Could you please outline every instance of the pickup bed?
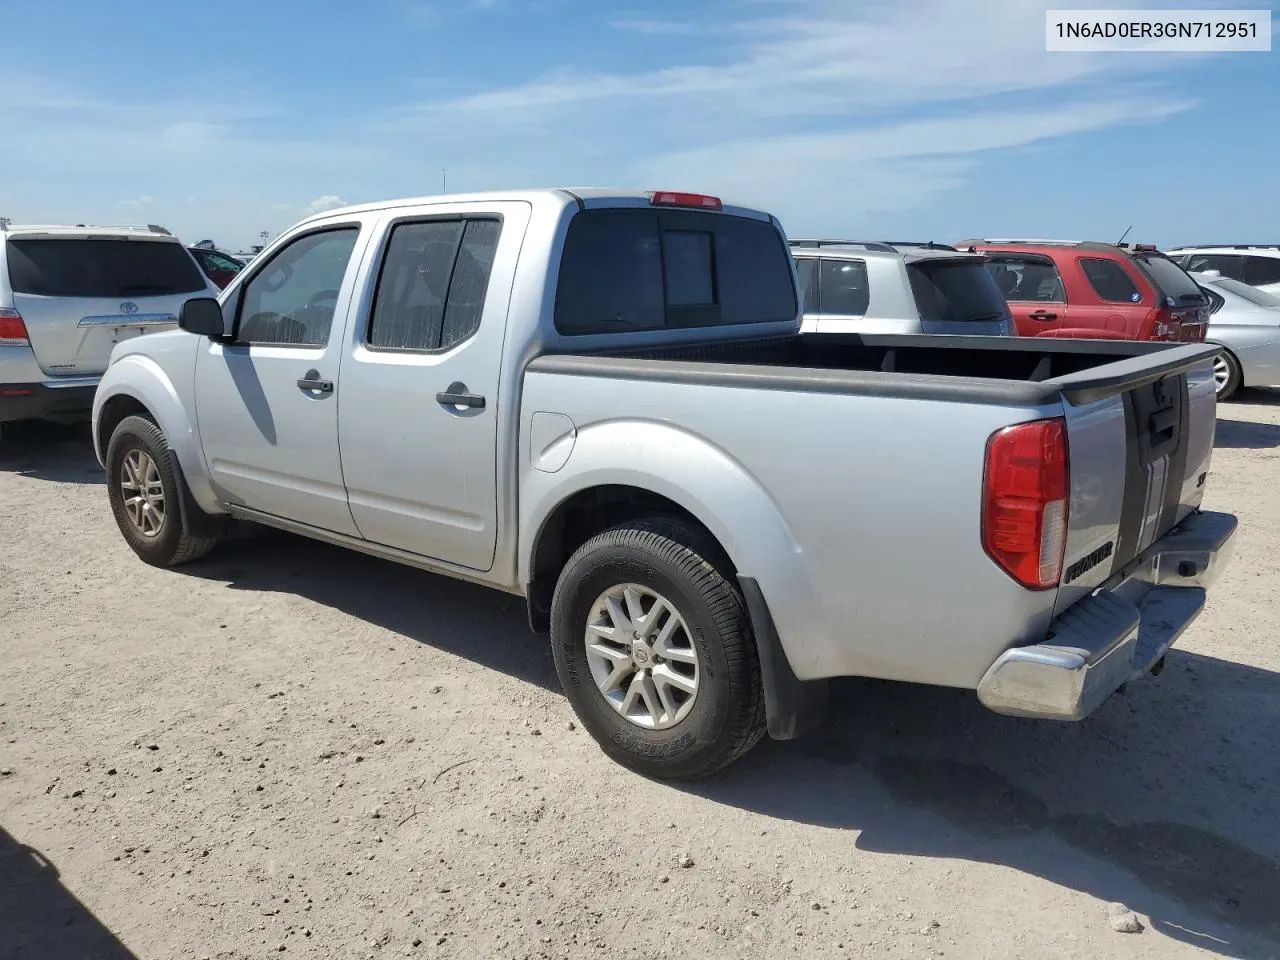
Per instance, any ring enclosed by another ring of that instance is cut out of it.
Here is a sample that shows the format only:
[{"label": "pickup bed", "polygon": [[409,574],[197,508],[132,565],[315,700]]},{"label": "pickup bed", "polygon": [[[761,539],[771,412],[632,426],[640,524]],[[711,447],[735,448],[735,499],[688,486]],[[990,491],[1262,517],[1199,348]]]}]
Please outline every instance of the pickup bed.
[{"label": "pickup bed", "polygon": [[998,713],[1061,720],[1081,719],[1125,683],[1160,669],[1165,652],[1203,608],[1207,588],[1229,556],[1236,518],[1200,510],[1215,431],[1214,346],[933,336],[803,335],[787,241],[773,217],[698,195],[562,190],[398,201],[327,212],[284,233],[215,300],[191,300],[177,330],[120,344],[94,400],[94,434],[116,520],[128,544],[149,564],[173,565],[205,555],[232,520],[252,520],[526,597],[532,628],[549,631],[558,674],[576,714],[610,757],[652,776],[703,776],[739,758],[766,732],[777,740],[798,736],[820,716],[829,677],[860,676],[967,688]]}]

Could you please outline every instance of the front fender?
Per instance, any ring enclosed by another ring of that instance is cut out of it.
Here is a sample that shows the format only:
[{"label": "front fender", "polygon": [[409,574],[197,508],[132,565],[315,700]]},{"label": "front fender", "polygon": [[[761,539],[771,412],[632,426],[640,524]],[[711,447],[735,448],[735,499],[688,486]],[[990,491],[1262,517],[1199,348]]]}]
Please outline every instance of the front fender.
[{"label": "front fender", "polygon": [[[642,489],[675,502],[703,524],[720,542],[741,576],[759,584],[791,667],[801,676],[808,674],[804,625],[820,622],[804,554],[772,496],[742,464],[708,440],[668,423],[630,419],[599,422],[579,430],[566,463],[553,473],[521,463],[522,484],[518,567],[522,584],[530,582],[537,538],[558,507],[573,495],[595,487],[620,485]],[[541,451],[527,451],[529,461]]]},{"label": "front fender", "polygon": [[210,483],[193,418],[164,368],[147,355],[129,354],[114,362],[104,374],[95,394],[92,412],[93,443],[99,461],[105,468],[106,442],[109,438],[100,437],[99,427],[103,410],[113,398],[124,396],[141,403],[149,412],[163,433],[170,448],[176,456],[193,499],[205,512],[213,514],[224,512]]}]

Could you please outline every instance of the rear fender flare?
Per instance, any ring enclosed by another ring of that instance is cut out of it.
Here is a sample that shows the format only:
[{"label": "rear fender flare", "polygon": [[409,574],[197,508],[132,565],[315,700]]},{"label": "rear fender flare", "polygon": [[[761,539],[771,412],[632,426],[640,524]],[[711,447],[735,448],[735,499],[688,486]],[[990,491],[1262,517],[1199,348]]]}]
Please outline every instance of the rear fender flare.
[{"label": "rear fender flare", "polygon": [[525,483],[521,495],[518,567],[520,583],[528,585],[532,576],[533,558],[539,534],[560,505],[576,494],[595,487],[628,486],[659,495],[677,504],[701,523],[720,543],[741,577],[757,583],[792,669],[802,677],[806,672],[804,632],[820,619],[805,556],[771,496],[740,462],[709,441],[670,424],[639,420],[617,420],[594,424],[579,431],[566,464],[551,474],[521,464]]}]

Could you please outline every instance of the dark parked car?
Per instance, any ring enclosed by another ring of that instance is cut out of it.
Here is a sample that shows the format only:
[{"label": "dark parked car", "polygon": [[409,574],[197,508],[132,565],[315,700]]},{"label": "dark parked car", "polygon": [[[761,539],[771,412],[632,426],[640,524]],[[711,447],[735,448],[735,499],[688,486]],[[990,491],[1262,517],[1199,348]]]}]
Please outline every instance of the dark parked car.
[{"label": "dark parked car", "polygon": [[188,249],[202,270],[219,289],[223,289],[245,266],[244,262],[213,247],[196,245]]}]

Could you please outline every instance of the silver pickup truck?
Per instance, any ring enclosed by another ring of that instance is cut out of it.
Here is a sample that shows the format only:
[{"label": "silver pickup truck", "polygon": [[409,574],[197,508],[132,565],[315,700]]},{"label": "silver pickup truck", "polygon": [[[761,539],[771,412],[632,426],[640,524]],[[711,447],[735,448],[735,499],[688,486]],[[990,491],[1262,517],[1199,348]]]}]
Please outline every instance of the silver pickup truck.
[{"label": "silver pickup truck", "polygon": [[205,555],[232,519],[254,521],[526,597],[531,627],[550,633],[559,678],[582,723],[611,757],[646,774],[689,779],[738,759],[763,735],[793,738],[820,717],[828,678],[854,675],[966,688],[999,713],[1062,720],[1081,719],[1125,683],[1160,669],[1166,650],[1199,613],[1234,538],[1235,517],[1200,511],[1216,424],[1211,346],[933,336],[800,335],[794,270],[783,230],[770,215],[690,194],[555,190],[395,201],[322,213],[283,233],[215,299],[190,300],[177,330],[120,343],[94,399],[93,428],[115,518],[126,541],[145,562],[170,566]]}]

